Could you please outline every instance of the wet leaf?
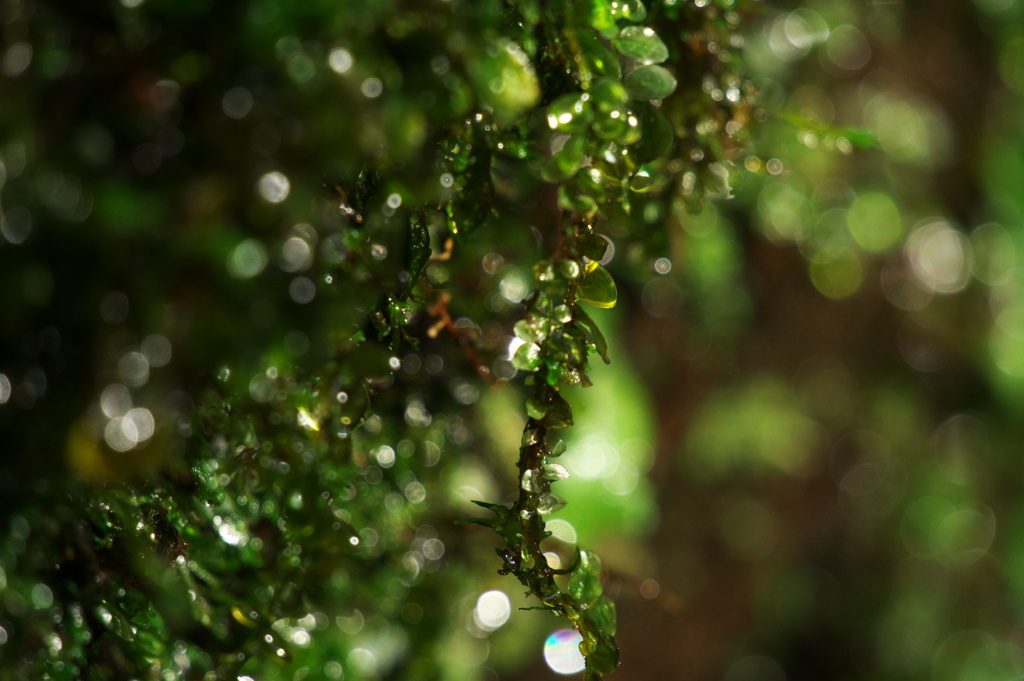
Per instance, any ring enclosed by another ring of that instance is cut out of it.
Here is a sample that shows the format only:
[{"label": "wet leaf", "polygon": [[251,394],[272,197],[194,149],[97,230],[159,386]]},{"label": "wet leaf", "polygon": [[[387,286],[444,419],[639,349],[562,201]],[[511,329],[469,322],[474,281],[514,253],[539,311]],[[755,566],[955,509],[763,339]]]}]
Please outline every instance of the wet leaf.
[{"label": "wet leaf", "polygon": [[557,429],[569,427],[573,422],[571,406],[558,392],[556,392],[545,402],[545,424],[550,428]]},{"label": "wet leaf", "polygon": [[518,347],[512,358],[512,363],[515,368],[525,371],[534,371],[541,365],[540,351],[540,347],[534,343],[526,343]]},{"label": "wet leaf", "polygon": [[611,15],[616,18],[625,19],[634,23],[642,21],[647,18],[647,9],[641,0],[613,0],[610,5],[611,9]]},{"label": "wet leaf", "polygon": [[613,637],[616,633],[617,625],[615,604],[609,597],[601,595],[590,607],[588,611],[588,618],[600,629]]},{"label": "wet leaf", "polygon": [[615,48],[619,53],[644,65],[658,64],[667,60],[669,56],[668,47],[651,27],[631,26],[622,30],[612,43]]},{"label": "wet leaf", "polygon": [[630,190],[637,193],[646,193],[659,190],[667,183],[666,173],[652,167],[648,164],[644,164],[633,176],[630,181],[629,186]]},{"label": "wet leaf", "polygon": [[598,30],[603,37],[609,40],[617,36],[619,30],[616,22],[616,18],[612,10],[612,0],[593,0],[590,13],[590,22],[592,27]]},{"label": "wet leaf", "polygon": [[629,101],[629,95],[622,83],[615,79],[607,78],[601,78],[594,82],[589,93],[592,99],[594,107],[600,112],[606,114],[621,110]]},{"label": "wet leaf", "polygon": [[578,132],[585,131],[593,119],[593,114],[590,106],[589,97],[581,92],[564,95],[555,100],[548,108],[547,121],[551,129],[563,132]]},{"label": "wet leaf", "polygon": [[[621,78],[621,68],[618,56],[608,48],[598,35],[587,33],[579,35],[580,48],[586,62],[594,71],[601,75],[616,79]],[[610,39],[615,37],[618,33],[618,29],[613,23],[606,38]]]},{"label": "wet leaf", "polygon": [[624,80],[624,84],[630,95],[637,99],[647,100],[654,99],[662,99],[670,95],[676,88],[677,82],[674,76],[664,67],[655,65],[639,67],[628,75]]},{"label": "wet leaf", "polygon": [[514,331],[516,336],[528,343],[532,343],[542,341],[545,335],[536,325],[532,324],[527,319],[521,319],[514,326]]},{"label": "wet leaf", "polygon": [[510,510],[506,507],[502,505],[477,500],[473,500],[472,503],[492,511],[501,519],[503,520],[508,518],[510,514]]},{"label": "wet leaf", "polygon": [[581,650],[585,647],[587,679],[601,679],[601,675],[613,673],[618,665],[619,651],[611,635],[598,629],[589,631],[584,636],[584,640],[581,644]]},{"label": "wet leaf", "polygon": [[541,495],[538,499],[536,509],[539,514],[544,515],[552,514],[565,507],[567,503],[563,498],[556,494],[548,492]]},{"label": "wet leaf", "polygon": [[580,565],[572,575],[566,590],[572,598],[582,605],[589,605],[593,603],[602,595],[601,576],[601,563],[596,554],[585,550],[580,552]]},{"label": "wet leaf", "polygon": [[613,308],[617,301],[617,290],[614,280],[604,267],[593,260],[587,267],[586,272],[580,281],[577,290],[577,300],[601,308]]},{"label": "wet leaf", "polygon": [[407,269],[409,276],[405,294],[415,286],[427,263],[431,254],[429,234],[427,229],[425,216],[421,214],[408,222],[407,251]]},{"label": "wet leaf", "polygon": [[588,340],[593,344],[595,350],[602,359],[605,364],[610,364],[607,342],[596,322],[590,317],[582,307],[577,304],[573,307],[577,321],[583,325],[588,336]]},{"label": "wet leaf", "polygon": [[594,133],[601,139],[612,141],[617,141],[624,137],[627,132],[629,127],[625,117],[625,109],[614,112],[614,114],[595,122],[593,129]]},{"label": "wet leaf", "polygon": [[659,109],[647,102],[638,102],[633,104],[644,135],[636,146],[636,155],[638,163],[646,163],[658,158],[671,148],[675,136],[672,125]]},{"label": "wet leaf", "polygon": [[558,182],[569,178],[576,174],[582,166],[585,158],[586,146],[586,138],[582,135],[573,135],[565,142],[564,146],[549,159],[542,170],[542,178],[549,182]]}]

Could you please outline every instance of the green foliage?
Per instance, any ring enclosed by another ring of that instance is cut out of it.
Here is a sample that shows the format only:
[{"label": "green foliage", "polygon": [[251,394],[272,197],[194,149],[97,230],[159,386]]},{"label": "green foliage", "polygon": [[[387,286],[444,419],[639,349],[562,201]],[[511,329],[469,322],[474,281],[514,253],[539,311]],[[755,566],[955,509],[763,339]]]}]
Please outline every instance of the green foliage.
[{"label": "green foliage", "polygon": [[[501,535],[501,573],[515,575],[544,608],[565,617],[581,633],[588,678],[598,679],[617,667],[615,607],[602,590],[598,556],[580,548],[566,568],[552,568],[542,548],[546,518],[566,504],[551,486],[568,475],[550,432],[573,426],[573,410],[562,388],[589,385],[590,354],[611,362],[608,341],[585,307],[611,308],[619,299],[607,233],[637,215],[660,216],[716,193],[749,118],[749,89],[725,49],[712,53],[686,35],[737,31],[740,12],[643,2],[456,2],[425,8],[413,2],[289,4],[263,0],[241,7],[208,3],[128,2],[89,12],[59,3],[14,4],[6,30],[23,38],[6,53],[0,180],[4,190],[0,288],[10,294],[0,324],[4,448],[2,512],[10,529],[0,550],[3,669],[32,678],[237,677],[258,668],[262,678],[345,677],[460,678],[454,652],[479,646],[440,627],[459,606],[443,597],[474,564],[441,558],[467,543],[452,522],[464,514],[444,471],[473,464],[475,413],[469,408],[488,384],[525,375],[521,405],[527,416],[518,451],[518,494],[510,506],[480,501],[495,517],[475,520]],[[725,79],[738,96],[693,105],[706,80]],[[657,217],[637,222],[639,242],[662,230]],[[504,357],[512,329],[519,347]]]}]

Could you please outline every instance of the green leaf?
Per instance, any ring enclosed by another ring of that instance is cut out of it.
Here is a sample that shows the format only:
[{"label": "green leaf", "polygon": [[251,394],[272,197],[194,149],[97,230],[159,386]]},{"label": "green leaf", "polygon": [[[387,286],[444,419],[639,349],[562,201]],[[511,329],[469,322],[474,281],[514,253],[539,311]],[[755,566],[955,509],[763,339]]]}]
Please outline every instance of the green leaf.
[{"label": "green leaf", "polygon": [[[501,519],[504,520],[508,518],[510,514],[509,508],[502,505],[477,500],[473,500],[472,503],[492,511]],[[466,522],[471,522],[476,519],[471,519]]]},{"label": "green leaf", "polygon": [[584,635],[584,640],[581,644],[581,649],[585,648],[587,679],[601,679],[601,675],[613,673],[618,665],[619,651],[611,635],[600,630],[589,630]]},{"label": "green leaf", "polygon": [[601,564],[597,555],[589,551],[580,551],[580,565],[572,575],[567,586],[567,591],[574,601],[582,605],[590,605],[602,596],[601,575]]},{"label": "green leaf", "polygon": [[590,22],[592,27],[598,31],[605,38],[610,40],[618,35],[618,28],[616,23],[616,19],[613,13],[610,0],[592,0],[590,15]]},{"label": "green leaf", "polygon": [[641,0],[613,0],[610,5],[611,9],[611,15],[616,18],[621,18],[636,23],[647,19],[647,9]]},{"label": "green leaf", "polygon": [[669,56],[668,48],[651,27],[630,26],[622,30],[612,43],[615,48],[619,53],[644,65],[657,64],[666,61]]},{"label": "green leaf", "polygon": [[608,348],[606,340],[596,323],[585,311],[578,303],[574,308],[576,320],[585,327],[589,342],[593,344],[595,350],[606,364],[610,364],[610,360],[608,356]]},{"label": "green leaf", "polygon": [[658,158],[671,148],[675,135],[672,125],[659,109],[647,102],[639,102],[634,104],[636,113],[640,121],[642,136],[636,147],[637,162],[647,163]]},{"label": "green leaf", "polygon": [[629,101],[629,95],[622,83],[615,79],[609,78],[602,78],[595,81],[590,88],[589,93],[597,110],[605,114],[621,110]]},{"label": "green leaf", "polygon": [[600,629],[613,637],[616,633],[617,625],[615,603],[609,598],[603,595],[588,608],[587,617]]},{"label": "green leaf", "polygon": [[514,324],[514,331],[516,336],[529,343],[542,341],[546,334],[535,325],[530,323],[527,319],[521,319]]},{"label": "green leaf", "polygon": [[456,524],[475,524],[487,527],[500,533],[501,522],[497,519],[486,519],[477,517],[471,518],[457,519],[453,522]]},{"label": "green leaf", "polygon": [[573,424],[573,420],[571,407],[568,403],[559,393],[555,392],[549,399],[548,403],[544,406],[545,416],[545,423],[549,428],[556,429],[565,428]]},{"label": "green leaf", "polygon": [[587,143],[586,137],[581,135],[572,135],[565,143],[563,147],[546,162],[541,174],[543,179],[548,182],[558,182],[570,178],[576,174],[584,163]]},{"label": "green leaf", "polygon": [[407,250],[407,269],[409,277],[406,294],[416,285],[430,257],[431,253],[429,234],[426,225],[425,215],[421,213],[414,219],[410,219],[408,225]]},{"label": "green leaf", "polygon": [[586,130],[593,118],[588,96],[581,92],[564,95],[555,100],[548,108],[547,117],[549,128],[563,132],[581,132]]},{"label": "green leaf", "polygon": [[613,308],[617,301],[617,290],[614,280],[604,267],[593,260],[587,267],[587,271],[580,281],[577,290],[577,300],[601,308]]},{"label": "green leaf", "polygon": [[539,367],[541,362],[540,355],[540,348],[534,343],[525,343],[518,347],[512,358],[512,363],[515,368],[524,371],[534,371]]},{"label": "green leaf", "polygon": [[628,92],[636,99],[646,100],[655,99],[663,99],[675,91],[677,84],[675,77],[664,67],[655,65],[640,66],[625,78],[624,84]]},{"label": "green leaf", "polygon": [[[587,32],[578,35],[580,49],[588,65],[595,71],[601,75],[616,79],[621,78],[621,68],[618,56],[609,49],[599,35]],[[619,29],[613,23],[609,35],[604,36],[608,39],[616,37]]]}]

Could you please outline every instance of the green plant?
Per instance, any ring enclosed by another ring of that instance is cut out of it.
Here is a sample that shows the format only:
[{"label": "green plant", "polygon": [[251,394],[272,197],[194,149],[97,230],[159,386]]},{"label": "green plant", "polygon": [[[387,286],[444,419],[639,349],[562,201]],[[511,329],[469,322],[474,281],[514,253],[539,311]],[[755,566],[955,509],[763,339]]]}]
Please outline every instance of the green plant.
[{"label": "green plant", "polygon": [[[490,463],[472,406],[490,384],[524,381],[525,426],[518,447],[518,491],[510,506],[477,499],[494,517],[474,519],[502,536],[500,572],[515,575],[542,608],[565,616],[582,635],[588,678],[598,679],[617,667],[614,605],[602,592],[600,562],[586,549],[553,568],[545,555],[546,517],[564,503],[550,486],[567,475],[553,434],[574,421],[561,387],[587,384],[591,354],[609,362],[607,343],[587,308],[616,305],[611,245],[657,252],[670,214],[696,212],[707,197],[729,195],[728,174],[755,116],[740,68],[742,2],[530,1],[310,3],[253,2],[246,8],[153,0],[91,13],[56,3],[12,12],[3,134],[4,233],[0,288],[15,292],[4,312],[2,377],[6,538],[2,548],[3,669],[32,678],[233,678],[258,668],[264,678],[347,677],[459,678],[447,591],[475,566],[444,554],[464,545],[446,468]],[[267,659],[293,663],[264,669]]]}]

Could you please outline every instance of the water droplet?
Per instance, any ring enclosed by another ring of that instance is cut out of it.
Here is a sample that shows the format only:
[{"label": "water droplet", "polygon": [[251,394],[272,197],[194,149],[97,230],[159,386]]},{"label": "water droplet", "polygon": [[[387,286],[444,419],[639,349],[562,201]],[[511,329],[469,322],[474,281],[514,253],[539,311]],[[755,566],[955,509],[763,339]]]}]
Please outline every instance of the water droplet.
[{"label": "water droplet", "polygon": [[542,478],[545,480],[550,482],[563,480],[568,478],[569,474],[565,467],[559,464],[546,464],[542,470]]},{"label": "water droplet", "polygon": [[376,260],[381,261],[387,257],[388,253],[388,249],[384,245],[378,244],[374,244],[371,248],[371,257]]},{"label": "water droplet", "polygon": [[549,492],[544,494],[538,499],[537,506],[537,512],[543,515],[552,514],[563,508],[567,502],[558,495]]},{"label": "water droplet", "polygon": [[528,469],[523,473],[521,483],[521,488],[528,492],[539,492],[542,487],[542,481],[540,473],[537,469]]}]

